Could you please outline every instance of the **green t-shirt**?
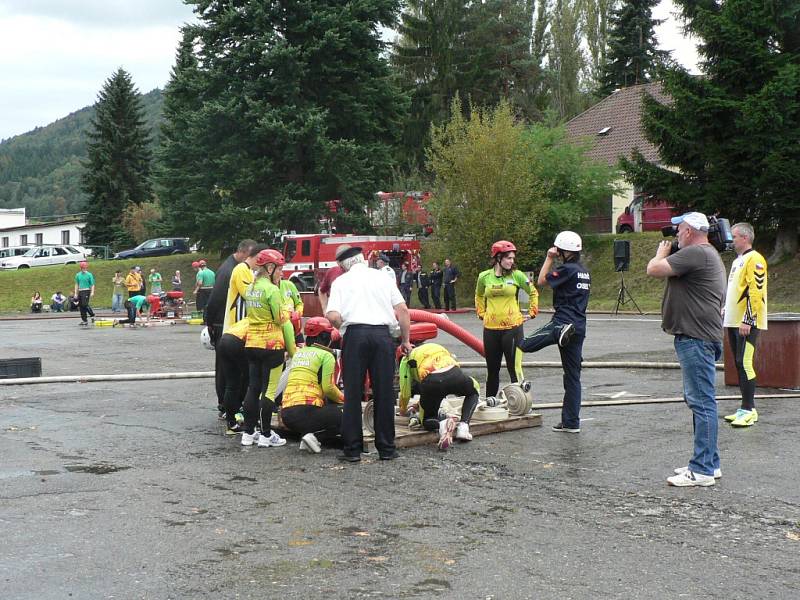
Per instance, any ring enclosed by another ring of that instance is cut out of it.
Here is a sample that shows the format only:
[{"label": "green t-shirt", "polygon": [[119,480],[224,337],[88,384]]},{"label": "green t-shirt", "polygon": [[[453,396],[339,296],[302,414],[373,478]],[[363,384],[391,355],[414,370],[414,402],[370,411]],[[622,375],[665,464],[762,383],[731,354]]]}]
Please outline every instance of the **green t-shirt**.
[{"label": "green t-shirt", "polygon": [[201,288],[213,288],[215,281],[215,273],[211,270],[207,268],[204,268],[199,270],[196,277],[196,281],[199,283]]},{"label": "green t-shirt", "polygon": [[95,285],[95,280],[92,274],[88,272],[79,271],[75,276],[75,282],[79,290],[89,289]]},{"label": "green t-shirt", "polygon": [[143,306],[149,308],[149,304],[147,300],[146,296],[141,295],[137,295],[129,298],[129,302],[136,307],[137,312],[143,310]]}]

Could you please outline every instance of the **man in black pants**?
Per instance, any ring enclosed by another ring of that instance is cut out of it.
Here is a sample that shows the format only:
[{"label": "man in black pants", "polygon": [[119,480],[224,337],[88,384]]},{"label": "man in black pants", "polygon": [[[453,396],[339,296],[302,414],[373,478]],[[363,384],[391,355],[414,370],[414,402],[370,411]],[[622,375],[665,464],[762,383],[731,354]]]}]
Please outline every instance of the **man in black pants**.
[{"label": "man in black pants", "polygon": [[368,267],[360,248],[343,245],[337,249],[336,260],[345,273],[333,282],[326,315],[333,326],[344,332],[342,355],[345,403],[342,424],[343,454],[340,459],[349,462],[359,462],[363,449],[361,401],[364,395],[365,374],[369,373],[373,394],[375,434],[375,445],[381,460],[390,460],[398,457],[394,442],[395,433],[394,426],[395,400],[393,385],[395,358],[395,347],[390,333],[398,324],[401,332],[401,345],[404,351],[410,352],[412,348],[409,340],[410,324],[408,309],[397,287],[382,273]]},{"label": "man in black pants", "polygon": [[434,308],[439,309],[441,308],[441,290],[443,279],[443,273],[437,262],[433,262],[430,274],[430,278],[431,292]]},{"label": "man in black pants", "polygon": [[401,271],[399,281],[399,289],[407,307],[411,307],[411,298],[413,286],[414,274],[409,269],[407,264],[403,263],[401,266]]},{"label": "man in black pants", "polygon": [[[204,312],[205,323],[208,329],[212,345],[216,346],[223,333],[223,324],[227,307],[225,306],[232,272],[235,266],[251,256],[258,243],[250,239],[245,239],[239,243],[237,250],[224,261],[217,271],[214,285]],[[218,403],[218,408],[221,418],[225,411],[224,406],[225,386],[224,371],[221,367],[219,360],[219,353],[215,357],[215,386]]]},{"label": "man in black pants", "polygon": [[418,298],[424,309],[430,309],[429,293],[430,281],[430,277],[428,273],[424,271],[421,265],[418,265],[415,277],[418,288]]},{"label": "man in black pants", "polygon": [[444,298],[445,310],[456,310],[456,299],[455,284],[460,275],[460,271],[456,266],[452,264],[449,258],[445,258],[445,267],[443,271],[444,291]]},{"label": "man in black pants", "polygon": [[[538,285],[549,285],[553,290],[553,301],[555,312],[550,322],[522,340],[518,347],[524,352],[534,352],[553,344],[558,344],[562,363],[564,392],[561,420],[552,430],[560,432],[580,433],[581,384],[580,380],[583,342],[586,334],[586,317],[591,281],[589,271],[579,262],[582,241],[579,235],[569,230],[558,234],[552,247],[548,251],[537,280]],[[560,257],[563,262],[559,267],[552,269],[554,259]]]}]

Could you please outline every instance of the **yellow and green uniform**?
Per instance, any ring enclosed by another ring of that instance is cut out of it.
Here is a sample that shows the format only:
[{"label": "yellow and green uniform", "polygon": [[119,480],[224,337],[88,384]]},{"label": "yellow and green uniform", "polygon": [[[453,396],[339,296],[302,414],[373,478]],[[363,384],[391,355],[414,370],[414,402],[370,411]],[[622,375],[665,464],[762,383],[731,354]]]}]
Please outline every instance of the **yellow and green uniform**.
[{"label": "yellow and green uniform", "polygon": [[246,316],[245,318],[238,321],[232,325],[226,330],[225,329],[224,334],[229,334],[234,336],[238,338],[243,341],[246,340],[249,329],[249,320]]},{"label": "yellow and green uniform", "polygon": [[258,279],[248,287],[245,296],[249,327],[246,343],[246,348],[258,348],[270,350],[287,350],[291,356],[295,350],[294,335],[292,327],[281,307],[279,288],[266,277]]},{"label": "yellow and green uniform", "polygon": [[751,248],[733,261],[729,276],[725,308],[724,327],[737,327],[741,324],[747,324],[762,330],[767,330],[767,284],[768,280],[767,263],[763,256]]},{"label": "yellow and green uniform", "polygon": [[253,274],[249,266],[244,262],[236,265],[232,271],[226,298],[226,306],[223,325],[224,332],[233,324],[242,319],[246,316],[246,303],[244,297],[248,288],[253,282]]},{"label": "yellow and green uniform", "polygon": [[285,279],[281,279],[279,288],[280,290],[283,309],[288,312],[297,312],[302,318],[304,307],[304,305],[295,284],[291,280]]},{"label": "yellow and green uniform", "polygon": [[336,360],[334,355],[329,349],[315,345],[302,347],[294,355],[286,387],[283,393],[282,408],[288,408],[294,406],[311,405],[319,407],[324,406],[326,400],[339,404],[343,404],[344,398],[342,393],[335,384],[334,377]]},{"label": "yellow and green uniform", "polygon": [[522,324],[524,319],[519,306],[518,296],[520,289],[525,291],[530,297],[529,313],[534,316],[538,307],[538,292],[535,287],[531,286],[528,278],[522,271],[514,270],[498,277],[493,268],[482,272],[478,277],[475,293],[475,303],[477,314],[483,320],[485,329],[505,330],[514,328]]}]

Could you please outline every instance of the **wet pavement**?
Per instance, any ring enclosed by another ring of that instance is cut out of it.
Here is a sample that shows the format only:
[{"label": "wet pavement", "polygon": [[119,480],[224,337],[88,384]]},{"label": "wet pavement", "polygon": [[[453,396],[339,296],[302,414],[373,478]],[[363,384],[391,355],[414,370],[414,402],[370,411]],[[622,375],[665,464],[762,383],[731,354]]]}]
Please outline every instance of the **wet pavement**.
[{"label": "wet pavement", "polygon": [[[0,595],[4,598],[492,598],[798,598],[800,587],[800,429],[796,416],[799,399],[761,401],[759,424],[746,430],[719,429],[723,479],[713,488],[675,489],[664,484],[673,467],[687,464],[691,447],[691,418],[684,404],[584,408],[580,435],[552,433],[559,411],[543,410],[545,427],[482,437],[442,454],[431,446],[404,450],[399,460],[384,463],[369,455],[358,465],[340,465],[332,448],[314,456],[298,451],[296,439],[283,448],[243,448],[222,432],[210,379],[17,386],[0,386]],[[43,375],[211,370],[214,355],[200,347],[198,327],[180,326],[133,330],[102,328],[79,330],[75,319],[0,321],[1,358],[42,356]],[[590,320],[585,360],[675,361],[670,341],[654,318],[614,318],[598,315]],[[624,391],[658,397],[680,396],[679,371],[586,369],[583,375],[585,400]],[[559,402],[562,393],[559,369],[529,369],[538,402]],[[440,340],[464,360],[478,359],[473,351],[444,334]],[[473,315],[456,315],[453,319],[480,336],[480,325]],[[558,351],[551,347],[528,359],[558,360]],[[724,400],[721,413],[732,412],[738,403]],[[718,393],[735,393],[724,386],[718,373]]]}]

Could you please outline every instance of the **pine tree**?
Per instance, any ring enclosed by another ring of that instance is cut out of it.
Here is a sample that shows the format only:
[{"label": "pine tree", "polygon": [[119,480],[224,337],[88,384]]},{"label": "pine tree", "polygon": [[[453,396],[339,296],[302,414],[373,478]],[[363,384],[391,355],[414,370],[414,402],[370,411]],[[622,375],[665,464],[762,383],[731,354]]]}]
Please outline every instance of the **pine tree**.
[{"label": "pine tree", "polygon": [[606,96],[618,88],[651,82],[656,71],[669,57],[669,53],[658,49],[658,43],[654,29],[663,22],[652,18],[652,9],[659,4],[659,0],[623,0],[622,4],[611,14],[608,35],[608,48],[605,67],[602,77],[601,95]]},{"label": "pine tree", "polygon": [[685,207],[719,214],[732,220],[747,220],[763,228],[777,228],[776,254],[794,254],[797,250],[800,221],[800,143],[800,17],[796,0],[727,0],[723,2],[703,2],[679,0],[690,31],[700,39],[702,77],[694,77],[676,66],[665,71],[664,90],[673,99],[670,105],[662,105],[649,98],[645,103],[644,124],[647,137],[658,146],[662,164],[678,168],[676,173],[651,164],[638,155],[624,163],[629,178],[638,185]]},{"label": "pine tree", "polygon": [[87,221],[85,232],[87,243],[100,245],[130,242],[128,236],[122,227],[122,216],[125,209],[131,203],[138,204],[151,198],[150,171],[151,167],[150,134],[146,127],[141,101],[129,74],[120,67],[105,83],[99,94],[95,107],[96,111],[88,137],[88,160],[84,163],[83,188],[89,197],[86,205]]},{"label": "pine tree", "polygon": [[237,238],[249,236],[263,239],[269,230],[316,230],[327,200],[340,199],[342,208],[337,220],[340,229],[367,227],[364,205],[389,175],[393,154],[405,112],[404,99],[390,79],[378,27],[393,25],[397,0],[366,0],[345,4],[331,0],[293,0],[281,3],[223,0],[197,0],[193,3],[199,23],[185,30],[183,46],[167,91],[168,109],[164,131],[166,141],[161,153],[165,168],[160,178],[162,202],[171,220],[209,249],[225,246]]},{"label": "pine tree", "polygon": [[551,42],[548,63],[548,70],[551,101],[551,108],[560,120],[566,120],[579,113],[583,106],[580,91],[580,75],[585,65],[585,57],[582,49],[581,10],[580,0],[555,0],[551,17]]}]

